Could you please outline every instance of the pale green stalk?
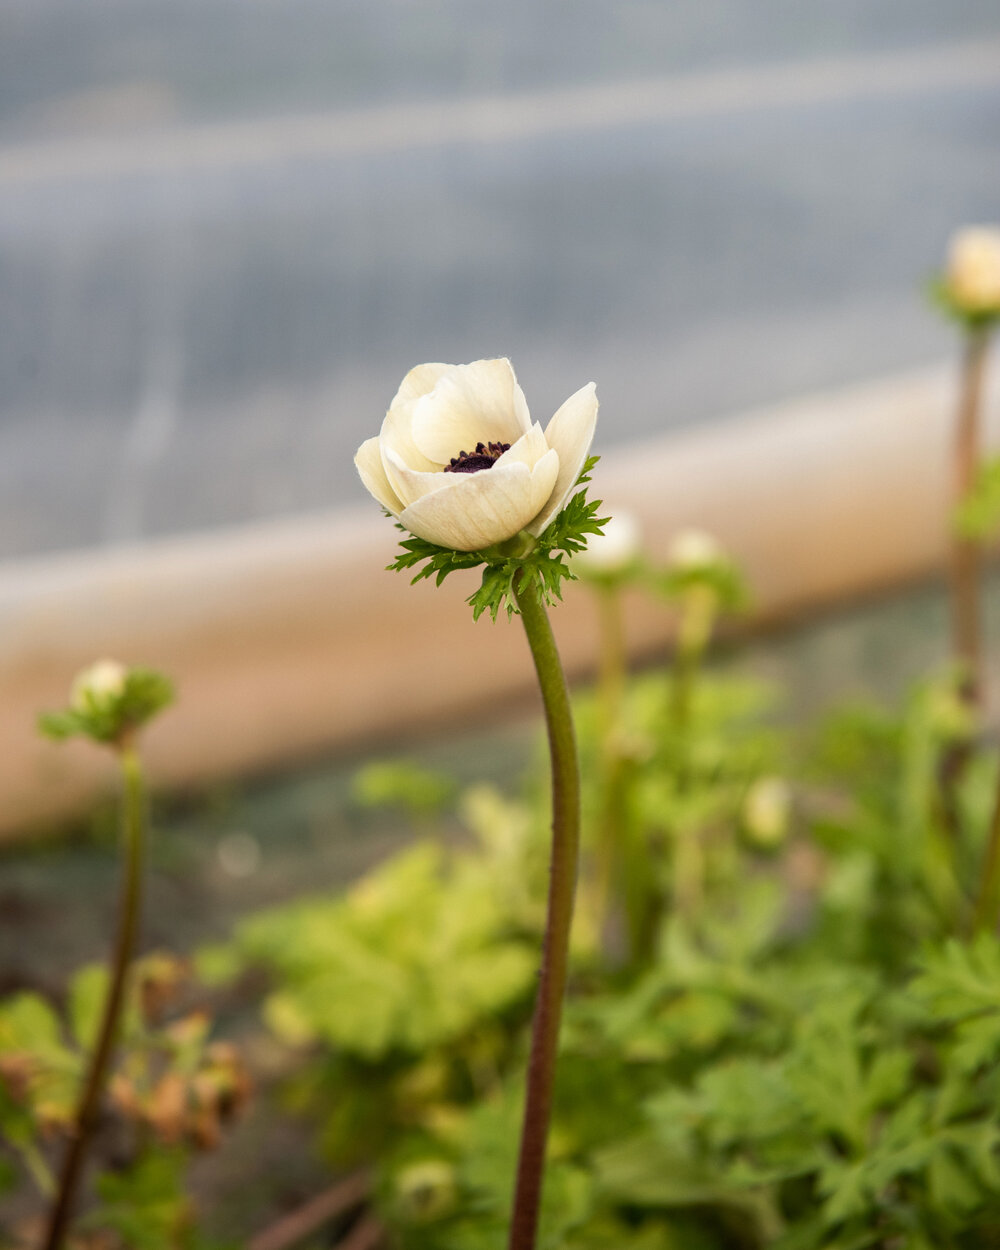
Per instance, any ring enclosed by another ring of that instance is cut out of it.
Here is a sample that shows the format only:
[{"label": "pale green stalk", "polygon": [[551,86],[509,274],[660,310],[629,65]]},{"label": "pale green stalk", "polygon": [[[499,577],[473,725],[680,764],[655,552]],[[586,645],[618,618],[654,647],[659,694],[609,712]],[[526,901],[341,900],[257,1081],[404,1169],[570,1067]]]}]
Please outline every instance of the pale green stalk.
[{"label": "pale green stalk", "polygon": [[[692,707],[697,681],[717,612],[717,595],[711,587],[695,586],[688,590],[682,599],[671,685],[670,724],[676,757],[676,780],[678,797],[683,796],[689,788],[691,765],[691,729]],[[678,910],[689,917],[696,909],[703,893],[704,855],[696,829],[684,828],[682,823],[674,832],[674,895]]]},{"label": "pale green stalk", "polygon": [[622,750],[624,693],[626,678],[625,641],[620,587],[615,582],[596,586],[600,617],[600,646],[599,701],[603,782],[603,795],[597,835],[597,856],[594,905],[598,933],[605,937],[610,924],[612,899],[616,885],[621,883],[620,861],[625,839],[625,761]]},{"label": "pale green stalk", "polygon": [[[953,653],[961,668],[962,695],[968,703],[978,706],[982,700],[981,577],[982,549],[980,539],[961,536],[952,538],[950,575]],[[956,422],[953,464],[953,498],[956,507],[964,501],[975,486],[979,472],[980,415],[985,378],[989,334],[983,329],[970,329],[967,334],[958,413]]]}]

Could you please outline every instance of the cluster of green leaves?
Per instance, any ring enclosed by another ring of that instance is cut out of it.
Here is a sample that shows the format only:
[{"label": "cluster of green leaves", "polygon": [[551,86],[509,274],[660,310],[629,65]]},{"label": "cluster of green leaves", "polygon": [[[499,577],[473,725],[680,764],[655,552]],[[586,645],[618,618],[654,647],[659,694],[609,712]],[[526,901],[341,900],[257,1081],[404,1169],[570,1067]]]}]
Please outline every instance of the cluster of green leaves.
[{"label": "cluster of green leaves", "polygon": [[363,806],[372,807],[386,806],[399,808],[415,821],[438,815],[455,796],[456,786],[451,777],[425,769],[404,761],[376,761],[361,768],[354,778],[353,791],[355,799]]},{"label": "cluster of green leaves", "polygon": [[[514,918],[520,879],[509,879],[505,850],[456,851],[425,841],[372,871],[343,897],[307,899],[254,916],[240,926],[225,955],[231,973],[249,965],[269,970],[276,986],[264,1002],[264,1017],[277,1038],[311,1058],[293,1083],[292,1105],[330,1107],[322,1128],[325,1152],[335,1162],[354,1162],[388,1146],[402,1123],[416,1123],[433,1108],[457,1099],[468,1100],[497,1067],[527,1017],[535,981],[537,936]],[[208,959],[220,967],[219,951],[209,952]]]},{"label": "cluster of green leaves", "polygon": [[867,959],[893,973],[908,965],[915,941],[940,938],[962,930],[968,921],[969,900],[976,892],[995,781],[995,762],[987,755],[969,758],[957,797],[957,811],[950,816],[942,797],[940,764],[954,748],[968,748],[971,724],[967,708],[958,700],[956,683],[947,676],[920,684],[909,696],[899,717],[864,705],[847,708],[831,716],[821,730],[807,769],[815,787],[812,832],[817,848],[827,856],[831,875],[826,908],[819,918],[828,947]]},{"label": "cluster of green leaves", "polygon": [[[561,1062],[540,1246],[552,1247],[739,1247],[778,1250],[860,1250],[894,1246],[972,1250],[1000,1238],[1000,1082],[1000,942],[986,934],[971,947],[951,939],[925,946],[910,973],[895,981],[864,962],[834,960],[819,938],[788,944],[786,902],[773,894],[769,908],[759,896],[716,950],[674,922],[655,966],[624,990],[619,984],[578,996],[571,1006]],[[429,1250],[502,1250],[521,1082],[514,1077],[484,1103],[397,1147],[397,1158],[387,1161],[381,1201],[404,1246]],[[405,1201],[407,1175],[418,1152],[424,1168],[433,1161],[449,1199],[415,1209]]]},{"label": "cluster of green leaves", "polygon": [[[832,717],[801,762],[797,819],[779,850],[765,857],[741,835],[741,804],[754,780],[790,769],[768,691],[739,679],[715,676],[698,681],[683,726],[672,719],[670,678],[653,675],[631,683],[625,707],[629,760],[626,832],[641,871],[656,879],[668,902],[651,957],[630,965],[601,959],[599,932],[576,944],[575,987],[565,1024],[539,1246],[564,1250],[725,1250],[861,1250],[897,1246],[967,1250],[1000,1239],[1000,1077],[1000,944],[988,934],[969,947],[950,936],[966,923],[992,788],[992,760],[971,761],[960,791],[961,836],[956,844],[941,809],[938,770],[943,751],[968,737],[969,722],[947,678],[917,689],[898,715],[858,707]],[[405,1250],[502,1250],[509,1216],[526,1043],[523,1012],[466,1019],[466,1033],[392,1059],[395,1101],[384,1101],[377,1150],[379,1211]],[[480,793],[462,803],[480,834],[480,850],[508,915],[528,932],[539,915],[545,875],[537,871],[544,832],[536,777],[532,807]],[[592,834],[604,804],[600,703],[587,697],[578,706],[587,816]],[[686,912],[674,896],[678,848],[696,843],[702,875],[697,907]],[[455,1082],[455,1054],[465,1047],[467,1073],[477,1031],[488,1036],[488,1078]],[[518,863],[534,901],[510,902]],[[318,1092],[332,1103],[349,1070],[343,1066]],[[580,892],[579,929],[588,928],[587,876]],[[509,844],[505,871],[495,868],[506,830]],[[455,909],[468,905],[460,890],[450,897]]]},{"label": "cluster of green leaves", "polygon": [[[712,989],[734,1008],[713,1061],[643,1101],[644,1127],[633,1139],[611,1144],[594,1158],[595,1180],[605,1199],[662,1210],[711,1203],[724,1216],[735,1244],[806,1250],[893,1245],[940,1247],[981,1245],[1000,1230],[1000,1170],[997,1165],[996,1079],[988,1060],[957,1065],[953,1060],[956,1033],[920,992],[928,977],[954,991],[968,970],[948,952],[931,947],[916,978],[887,997],[883,984],[860,968],[808,962],[790,968],[783,957],[742,969],[740,978],[703,976],[700,990]],[[1000,1017],[995,1006],[979,1021],[995,1048]],[[997,944],[991,937],[987,960],[996,960]]]},{"label": "cluster of green leaves", "polygon": [[174,692],[172,683],[160,673],[150,669],[135,667],[126,671],[121,691],[98,698],[85,696],[80,702],[57,712],[43,714],[39,719],[39,729],[46,737],[60,741],[76,736],[85,736],[102,743],[115,743],[142,726],[173,701]]},{"label": "cluster of green leaves", "polygon": [[[116,1162],[100,1171],[96,1181],[96,1200],[79,1223],[82,1229],[116,1234],[121,1245],[140,1250],[197,1250],[208,1245],[198,1236],[185,1186],[193,1142],[184,1129],[197,1110],[195,1098],[176,1099],[177,1092],[191,1089],[213,1069],[208,1018],[200,1011],[166,1022],[160,1018],[162,1007],[173,998],[184,977],[181,966],[169,956],[156,953],[142,959],[134,968],[122,1026],[121,1048],[113,1077],[110,1103],[119,1132]],[[107,970],[101,965],[88,965],[75,974],[69,986],[65,1022],[43,995],[22,991],[0,1002],[0,1138],[11,1153],[5,1179],[11,1187],[27,1175],[41,1196],[53,1193],[55,1156],[63,1150],[72,1127],[88,1057],[94,1046],[108,988]],[[0,1227],[13,1238],[17,1229]],[[161,1112],[169,1109],[169,1126]]]},{"label": "cluster of green leaves", "polygon": [[721,557],[715,560],[693,565],[677,565],[648,571],[646,579],[651,588],[669,599],[678,599],[695,590],[708,590],[713,594],[718,609],[727,612],[737,612],[747,608],[750,598],[748,588],[739,568],[731,559]]},{"label": "cluster of green leaves", "polygon": [[[414,535],[402,540],[400,553],[387,569],[398,571],[418,569],[410,584],[434,576],[437,586],[452,573],[484,566],[481,584],[468,599],[475,621],[486,611],[494,622],[503,608],[509,617],[518,613],[516,593],[529,593],[534,586],[548,605],[562,598],[562,582],[577,577],[565,558],[584,549],[589,535],[600,534],[608,518],[597,517],[602,501],[588,501],[585,488],[576,492],[543,533],[537,538],[522,533],[509,541],[481,551],[462,552],[440,547]],[[587,460],[576,485],[584,488],[599,457],[591,456]]]},{"label": "cluster of green leaves", "polygon": [[[969,717],[950,677],[924,682],[895,713],[859,706],[835,714],[793,754],[773,690],[726,672],[701,672],[702,638],[670,669],[631,680],[612,712],[601,694],[578,697],[585,843],[539,1244],[547,1250],[963,1250],[1000,1243],[1000,942],[991,932],[966,941],[995,785],[995,758],[975,751]],[[506,1243],[548,863],[548,770],[541,753],[518,798],[479,786],[458,795],[455,815],[469,836],[463,843],[427,838],[377,867],[345,894],[299,900],[248,918],[227,944],[201,953],[202,972],[224,981],[252,968],[268,973],[262,1016],[291,1059],[286,1106],[312,1121],[332,1165],[374,1167],[377,1210],[398,1250],[502,1250]],[[0,1010],[0,1074],[7,1073],[0,1123],[30,1167],[39,1167],[38,1134],[52,1107],[70,1107],[87,1027],[68,1045],[52,1009],[25,995]],[[196,1244],[183,1194],[183,1151],[169,1148],[139,1154],[130,1168],[101,1180],[94,1218],[144,1250]],[[370,766],[357,777],[356,801],[402,807],[426,828],[457,795],[451,782],[406,764]],[[748,835],[747,800],[761,781],[793,782],[796,795],[777,837],[762,843]],[[950,794],[941,791],[941,765],[959,747],[968,758]],[[15,1062],[30,1037],[32,1097]],[[738,603],[733,585],[712,584],[720,609]],[[668,587],[682,605],[693,584]],[[605,877],[609,830],[616,855]]]}]

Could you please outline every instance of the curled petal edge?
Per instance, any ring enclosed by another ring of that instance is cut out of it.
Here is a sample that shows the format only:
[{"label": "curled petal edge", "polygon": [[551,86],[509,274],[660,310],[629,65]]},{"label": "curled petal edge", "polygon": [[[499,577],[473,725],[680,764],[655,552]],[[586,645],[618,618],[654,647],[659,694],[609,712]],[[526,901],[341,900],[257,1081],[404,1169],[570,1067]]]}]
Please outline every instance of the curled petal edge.
[{"label": "curled petal edge", "polygon": [[403,509],[404,504],[392,486],[386,473],[381,454],[379,437],[373,437],[362,444],[355,456],[354,461],[364,485],[371,495],[384,507],[393,514],[398,516]]},{"label": "curled petal edge", "polygon": [[567,503],[586,461],[594,435],[599,405],[596,394],[596,386],[592,381],[569,397],[552,417],[545,431],[546,443],[559,454],[559,472],[551,495],[545,507],[527,528],[535,536],[540,535]]}]

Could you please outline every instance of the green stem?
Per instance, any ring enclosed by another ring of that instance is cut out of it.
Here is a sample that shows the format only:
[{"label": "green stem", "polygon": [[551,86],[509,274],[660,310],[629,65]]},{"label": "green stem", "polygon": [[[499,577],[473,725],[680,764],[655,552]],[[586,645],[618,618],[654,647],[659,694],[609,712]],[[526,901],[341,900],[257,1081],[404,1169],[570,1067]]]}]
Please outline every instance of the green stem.
[{"label": "green stem", "polygon": [[[691,784],[691,719],[694,694],[715,616],[715,598],[711,589],[696,587],[685,596],[676,641],[671,685],[670,726],[675,762],[674,772],[678,799],[686,794]],[[673,895],[678,911],[689,917],[694,914],[701,897],[704,868],[702,850],[696,829],[683,820],[672,829],[674,846]],[[643,954],[647,961],[653,954],[652,947],[666,903],[661,890]]]},{"label": "green stem", "polygon": [[598,831],[596,877],[594,895],[595,916],[599,934],[606,939],[611,917],[611,901],[617,879],[624,821],[625,760],[622,747],[623,725],[623,702],[626,672],[624,631],[620,590],[617,585],[610,584],[597,587],[600,616],[600,654],[599,699],[600,704],[603,793]]},{"label": "green stem", "polygon": [[55,1192],[55,1184],[48,1165],[42,1152],[34,1141],[28,1141],[19,1147],[22,1158],[31,1176],[41,1193],[46,1197],[53,1197]]},{"label": "green stem", "polygon": [[689,768],[691,706],[702,661],[713,629],[717,608],[715,591],[707,587],[693,587],[683,598],[676,640],[671,688],[670,722],[677,753],[677,776],[678,790],[682,792],[687,788]]},{"label": "green stem", "polygon": [[998,781],[991,822],[990,831],[974,913],[972,927],[973,936],[986,928],[996,928],[998,899],[1000,895],[1000,776]]},{"label": "green stem", "polygon": [[688,757],[691,702],[701,654],[678,644],[674,657],[670,695],[670,722],[676,755],[676,773],[678,788],[681,792],[686,789],[688,777]]},{"label": "green stem", "polygon": [[600,585],[597,590],[600,613],[600,692],[605,748],[616,745],[621,732],[622,712],[626,673],[626,653],[621,591],[617,584]]},{"label": "green stem", "polygon": [[522,572],[515,583],[515,595],[537,673],[543,701],[551,755],[553,806],[553,835],[547,921],[528,1066],[526,1098],[508,1250],[533,1250],[536,1240],[548,1129],[551,1113],[561,1011],[567,978],[569,943],[579,852],[580,806],[579,766],[568,690],[551,627],[536,578]]},{"label": "green stem", "polygon": [[[978,539],[956,536],[952,538],[950,575],[953,648],[954,655],[962,670],[962,695],[970,705],[977,706],[982,700],[982,657],[980,595],[982,549]],[[962,372],[961,391],[955,431],[953,470],[953,502],[956,507],[966,499],[976,483],[979,471],[979,426],[986,367],[988,336],[982,329],[968,333]]]},{"label": "green stem", "polygon": [[143,779],[139,758],[131,745],[124,744],[121,749],[121,763],[124,779],[123,826],[125,861],[120,896],[118,929],[111,960],[109,989],[95,1047],[76,1114],[71,1138],[60,1175],[57,1196],[51,1214],[43,1250],[59,1250],[69,1227],[75,1194],[89,1145],[99,1118],[99,1109],[122,1012],[127,975],[135,944],[141,905],[144,815]]},{"label": "green stem", "polygon": [[[982,547],[979,540],[952,533],[950,548],[949,573],[952,655],[958,669],[958,693],[965,705],[974,711],[981,706],[984,695],[981,630],[981,581]],[[966,335],[958,411],[955,425],[952,467],[952,527],[955,509],[966,500],[976,484],[979,473],[980,412],[985,381],[989,333],[983,329],[972,329]],[[950,744],[942,754],[938,769],[941,814],[945,828],[954,842],[961,837],[958,787],[972,753],[970,740]]]}]

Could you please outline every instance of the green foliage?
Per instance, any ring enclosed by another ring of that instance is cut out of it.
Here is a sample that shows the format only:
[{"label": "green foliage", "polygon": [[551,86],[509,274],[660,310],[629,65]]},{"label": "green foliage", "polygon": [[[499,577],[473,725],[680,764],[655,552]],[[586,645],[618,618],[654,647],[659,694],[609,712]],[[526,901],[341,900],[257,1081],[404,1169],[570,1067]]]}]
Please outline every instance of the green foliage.
[{"label": "green foliage", "polygon": [[181,1151],[165,1151],[148,1155],[124,1171],[107,1171],[97,1179],[100,1207],[82,1223],[87,1227],[112,1230],[133,1250],[193,1250],[204,1243],[194,1234],[192,1214],[184,1187],[187,1160]]},{"label": "green foliage", "polygon": [[[805,762],[811,830],[796,829],[767,869],[737,835],[741,801],[753,779],[790,766],[765,690],[729,679],[699,681],[685,726],[671,722],[667,684],[654,676],[632,684],[624,713],[631,759],[628,810],[639,834],[632,851],[669,893],[677,869],[674,839],[697,838],[702,853],[700,907],[665,919],[652,960],[614,973],[578,953],[578,990],[568,1006],[550,1147],[548,1224],[554,1245],[728,1247],[824,1250],[900,1245],[965,1250],[992,1242],[1000,1229],[1000,1077],[1000,945],[991,934],[969,945],[949,936],[963,921],[987,807],[983,771],[971,764],[959,795],[973,846],[946,855],[936,769],[946,744],[967,739],[968,725],[948,679],[917,689],[899,716],[859,709],[836,716]],[[394,1153],[383,1159],[382,1203],[402,1247],[502,1246],[517,1117],[511,1113],[505,1154],[480,1135],[520,1098],[516,1064],[493,1084],[481,1109],[424,1114],[417,1135],[394,1135],[400,1159],[411,1148],[446,1165],[453,1187],[447,1213],[421,1224],[391,1197],[402,1167]],[[592,822],[602,810],[601,706],[585,701],[580,718],[587,809]],[[580,920],[588,923],[585,885]]]},{"label": "green foliage", "polygon": [[[84,1228],[115,1232],[123,1245],[151,1250],[194,1250],[205,1245],[196,1235],[183,1183],[192,1148],[211,1145],[222,1121],[235,1112],[244,1095],[245,1077],[233,1047],[211,1043],[209,1018],[202,1011],[165,1015],[177,1002],[184,982],[184,967],[169,955],[154,953],[133,964],[114,1069],[102,1110],[102,1125],[116,1124],[118,1166],[98,1179],[97,1196],[81,1223]],[[58,1159],[73,1128],[88,1058],[93,1049],[108,989],[107,968],[97,965],[83,967],[70,981],[65,1022],[41,995],[24,991],[0,1002],[0,1138],[21,1166],[2,1168],[17,1182],[26,1176],[46,1199],[52,1194]]]},{"label": "green foliage", "polygon": [[[954,680],[948,676],[923,683],[912,693],[898,718],[869,709],[850,709],[831,718],[821,734],[809,771],[824,792],[837,795],[836,802],[825,802],[813,825],[817,843],[830,858],[831,868],[821,902],[824,938],[832,946],[841,942],[852,953],[864,952],[878,963],[898,969],[910,964],[915,936],[934,939],[952,932],[962,923],[965,910],[964,892],[974,893],[974,882],[962,878],[979,863],[977,835],[957,844],[941,800],[939,769],[946,750],[968,741],[969,717],[956,698]],[[982,802],[976,790],[986,778],[970,766],[958,797],[962,805]]]},{"label": "green foliage", "polygon": [[71,1120],[82,1072],[82,1057],[64,1038],[61,1022],[52,1007],[38,994],[22,992],[0,1003],[0,1128],[5,1139],[21,1152],[30,1152],[38,1138],[54,1127],[66,1125]]},{"label": "green foliage", "polygon": [[266,1016],[278,1035],[297,1045],[322,1042],[370,1062],[400,1051],[412,1053],[456,1040],[480,1019],[503,1012],[524,999],[532,983],[538,956],[522,938],[506,933],[506,921],[488,865],[470,856],[448,856],[439,846],[418,845],[363,879],[343,900],[311,899],[256,916],[241,926],[236,938],[246,958],[274,971],[281,985],[267,1000]]},{"label": "green foliage", "polygon": [[750,593],[742,573],[734,563],[723,557],[705,563],[691,566],[674,566],[647,571],[646,581],[656,592],[670,600],[681,599],[692,592],[708,592],[713,596],[717,610],[731,613],[746,610],[750,602]]},{"label": "green foliage", "polygon": [[355,776],[353,790],[355,798],[366,807],[392,805],[400,807],[413,819],[425,818],[439,813],[454,796],[456,788],[451,778],[419,767],[407,761],[382,761],[366,765]]},{"label": "green foliage", "polygon": [[[494,622],[503,608],[509,617],[516,614],[515,582],[524,593],[534,584],[544,601],[550,605],[562,596],[562,581],[576,577],[565,558],[585,549],[588,535],[600,534],[609,518],[598,518],[601,500],[588,502],[585,489],[576,492],[541,535],[534,537],[523,532],[507,542],[481,551],[461,552],[439,547],[415,536],[400,541],[401,552],[387,568],[398,571],[418,569],[410,584],[433,576],[438,586],[450,574],[484,565],[481,585],[468,599],[475,621],[486,611]],[[599,457],[591,456],[587,460],[576,485],[585,486]]]},{"label": "green foliage", "polygon": [[[896,711],[856,706],[831,715],[817,733],[792,736],[780,726],[781,699],[763,684],[694,665],[634,678],[614,706],[588,693],[575,700],[583,773],[584,848],[539,1246],[569,1250],[964,1250],[1000,1244],[1000,941],[993,932],[966,939],[996,781],[996,754],[979,746],[950,674],[921,683]],[[378,866],[346,893],[300,900],[245,919],[230,942],[201,952],[198,967],[217,984],[255,984],[246,971],[267,973],[263,1018],[284,1052],[283,1106],[312,1123],[320,1150],[335,1166],[365,1164],[375,1171],[374,1204],[396,1250],[504,1250],[523,1099],[523,1075],[548,873],[547,767],[541,753],[520,794],[479,785],[466,790],[404,762],[369,765],[355,782],[358,802],[399,806],[426,825],[445,814],[470,835],[459,847],[429,837]],[[67,1117],[104,988],[102,973],[86,970],[69,989],[67,1024],[38,996],[16,995],[0,1006],[0,1126],[26,1167],[45,1181],[44,1131]],[[182,1187],[183,1156],[170,1147],[148,1150],[102,1180],[91,1224],[147,1250],[199,1245]],[[160,1077],[204,1076],[208,1023],[189,1020],[181,1030],[156,1029],[134,1004],[118,1074],[146,1132],[153,1123]],[[763,847],[747,836],[747,800],[775,778],[790,795],[781,836]],[[498,611],[528,556],[496,553],[478,610]],[[947,807],[941,791],[941,763],[957,745],[970,756]],[[472,566],[455,554],[418,577]],[[398,567],[421,563],[416,546]]]},{"label": "green foliage", "polygon": [[966,539],[984,541],[994,536],[1000,526],[1000,456],[983,461],[979,469],[976,481],[968,495],[957,506],[954,516],[954,525],[958,534]]}]

